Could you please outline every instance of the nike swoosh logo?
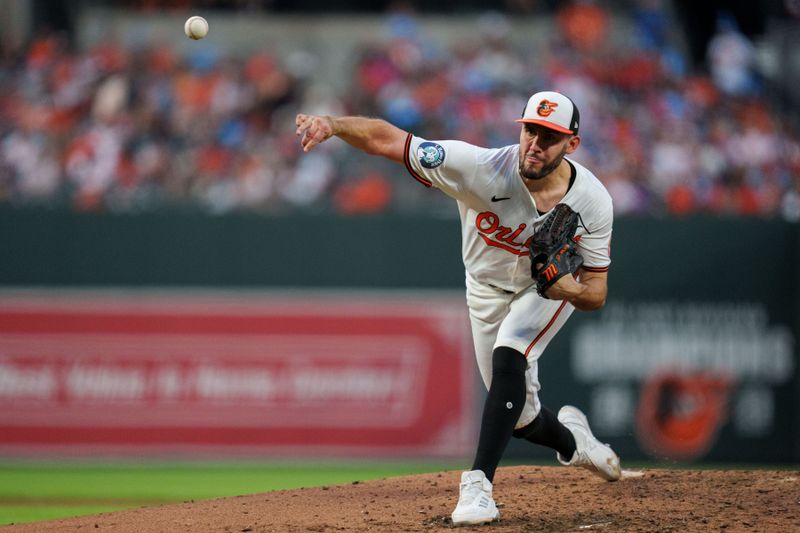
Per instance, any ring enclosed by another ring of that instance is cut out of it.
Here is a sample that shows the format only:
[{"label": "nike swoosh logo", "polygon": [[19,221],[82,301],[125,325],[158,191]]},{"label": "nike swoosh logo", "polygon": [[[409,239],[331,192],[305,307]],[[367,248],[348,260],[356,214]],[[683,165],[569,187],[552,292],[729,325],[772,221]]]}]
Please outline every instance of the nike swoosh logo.
[{"label": "nike swoosh logo", "polygon": [[503,197],[497,198],[497,197],[493,195],[491,199],[492,202],[497,202],[510,199],[510,197]]}]

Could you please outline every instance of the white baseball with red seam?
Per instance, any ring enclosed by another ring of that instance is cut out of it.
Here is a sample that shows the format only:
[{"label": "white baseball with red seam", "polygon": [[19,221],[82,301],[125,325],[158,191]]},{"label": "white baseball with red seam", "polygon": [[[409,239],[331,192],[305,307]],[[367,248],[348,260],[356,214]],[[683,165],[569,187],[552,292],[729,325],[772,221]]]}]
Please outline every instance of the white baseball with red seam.
[{"label": "white baseball with red seam", "polygon": [[187,36],[192,39],[197,40],[204,38],[207,35],[209,28],[208,22],[202,16],[191,16],[185,23],[184,29]]}]

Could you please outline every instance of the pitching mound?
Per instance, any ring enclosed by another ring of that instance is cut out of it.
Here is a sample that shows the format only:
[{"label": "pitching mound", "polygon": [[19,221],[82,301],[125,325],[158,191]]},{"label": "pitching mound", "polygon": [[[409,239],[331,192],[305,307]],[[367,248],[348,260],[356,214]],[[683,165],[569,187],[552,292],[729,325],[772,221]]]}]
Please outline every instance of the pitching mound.
[{"label": "pitching mound", "polygon": [[[495,498],[501,508],[501,520],[489,526],[474,526],[488,532],[565,532],[588,531],[625,532],[788,532],[800,529],[800,471],[696,471],[648,469],[640,471],[627,471],[621,482],[607,483],[582,470],[562,467],[522,467],[501,468],[496,475]],[[350,532],[381,531],[392,532],[433,531],[453,529],[449,516],[457,499],[460,472],[451,472],[402,477],[325,487],[283,491],[130,510],[85,517],[0,528],[9,532],[65,532],[110,531],[123,533],[204,532]]]}]

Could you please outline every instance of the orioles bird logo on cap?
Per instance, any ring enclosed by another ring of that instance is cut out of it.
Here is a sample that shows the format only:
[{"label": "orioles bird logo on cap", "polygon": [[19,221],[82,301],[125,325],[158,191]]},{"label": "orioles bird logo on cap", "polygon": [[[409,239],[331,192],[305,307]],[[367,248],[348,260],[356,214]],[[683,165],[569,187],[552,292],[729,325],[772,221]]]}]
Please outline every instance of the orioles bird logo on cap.
[{"label": "orioles bird logo on cap", "polygon": [[552,102],[544,98],[539,104],[537,108],[537,114],[543,117],[547,117],[554,112],[556,107],[558,107],[558,103]]}]

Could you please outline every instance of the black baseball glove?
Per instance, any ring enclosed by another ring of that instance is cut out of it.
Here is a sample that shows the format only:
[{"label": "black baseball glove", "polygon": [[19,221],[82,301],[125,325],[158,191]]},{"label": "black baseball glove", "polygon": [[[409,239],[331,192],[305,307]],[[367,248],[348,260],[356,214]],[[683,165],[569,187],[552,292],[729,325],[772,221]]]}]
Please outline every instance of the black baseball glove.
[{"label": "black baseball glove", "polygon": [[541,227],[535,232],[530,243],[531,273],[533,278],[536,282],[538,295],[545,297],[546,291],[562,277],[569,274],[573,274],[583,265],[583,258],[576,252],[576,242],[574,238],[581,216],[568,205],[561,203],[555,206]]}]

